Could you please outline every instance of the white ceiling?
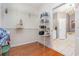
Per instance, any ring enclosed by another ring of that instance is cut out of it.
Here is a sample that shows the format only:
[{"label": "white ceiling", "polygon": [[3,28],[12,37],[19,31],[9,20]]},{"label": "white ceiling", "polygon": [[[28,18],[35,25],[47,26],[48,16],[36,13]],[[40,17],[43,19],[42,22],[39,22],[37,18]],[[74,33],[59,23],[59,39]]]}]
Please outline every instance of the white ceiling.
[{"label": "white ceiling", "polygon": [[73,2],[72,4],[70,3],[66,4],[65,4],[59,7],[54,11],[57,12],[61,12],[70,13],[74,13],[75,8],[75,4]]}]

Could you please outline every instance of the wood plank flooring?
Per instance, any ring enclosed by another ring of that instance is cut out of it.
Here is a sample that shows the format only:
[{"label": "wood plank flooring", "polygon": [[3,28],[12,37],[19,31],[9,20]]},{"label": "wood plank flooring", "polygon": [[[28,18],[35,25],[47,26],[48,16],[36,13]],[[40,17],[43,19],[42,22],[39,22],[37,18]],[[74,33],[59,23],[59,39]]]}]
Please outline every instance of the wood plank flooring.
[{"label": "wood plank flooring", "polygon": [[9,55],[12,56],[62,56],[64,55],[60,53],[47,47],[46,47],[43,45],[37,42],[33,43],[32,43],[19,46],[11,48],[9,52]]}]

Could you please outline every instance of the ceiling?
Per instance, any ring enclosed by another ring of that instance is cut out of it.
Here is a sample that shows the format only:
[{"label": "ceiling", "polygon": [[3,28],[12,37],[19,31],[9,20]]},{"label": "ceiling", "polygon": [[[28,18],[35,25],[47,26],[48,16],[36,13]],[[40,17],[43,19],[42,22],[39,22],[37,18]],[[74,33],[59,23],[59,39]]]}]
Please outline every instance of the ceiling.
[{"label": "ceiling", "polygon": [[62,12],[70,14],[73,14],[75,9],[75,5],[72,3],[73,4],[67,3],[69,4],[65,4],[59,7],[54,11],[57,12]]}]

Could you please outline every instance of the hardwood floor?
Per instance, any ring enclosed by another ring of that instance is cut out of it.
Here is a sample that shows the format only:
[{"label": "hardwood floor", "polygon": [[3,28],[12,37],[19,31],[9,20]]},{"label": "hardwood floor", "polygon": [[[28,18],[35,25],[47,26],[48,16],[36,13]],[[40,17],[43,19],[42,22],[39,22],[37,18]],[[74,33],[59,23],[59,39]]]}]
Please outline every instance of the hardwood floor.
[{"label": "hardwood floor", "polygon": [[33,43],[23,45],[16,47],[11,48],[9,52],[9,55],[12,56],[62,56],[64,55],[60,53],[47,47],[46,47],[43,45],[37,42]]}]

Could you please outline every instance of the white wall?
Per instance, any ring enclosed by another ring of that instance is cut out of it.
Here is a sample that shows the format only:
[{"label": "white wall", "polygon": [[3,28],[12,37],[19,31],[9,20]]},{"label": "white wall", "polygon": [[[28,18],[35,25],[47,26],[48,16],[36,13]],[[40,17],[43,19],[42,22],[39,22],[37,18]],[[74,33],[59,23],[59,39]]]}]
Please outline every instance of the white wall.
[{"label": "white wall", "polygon": [[75,50],[76,53],[74,54],[77,56],[79,56],[79,4],[76,4],[76,6],[75,10],[76,8],[75,13],[75,19],[76,23],[75,21],[76,25],[75,23],[76,28],[75,26],[76,36],[75,34],[76,38],[75,40],[77,41],[75,41],[76,45],[75,43],[76,48],[75,46],[76,49]]},{"label": "white wall", "polygon": [[[22,19],[23,20],[23,26],[24,28],[38,28],[38,20],[37,19],[38,19],[38,14],[37,13],[36,14],[34,10],[31,9],[30,7],[27,6],[27,5],[25,6],[25,4],[3,4],[3,6],[2,7],[3,9],[2,9],[3,14],[2,14],[3,16],[2,16],[3,20],[2,20],[2,25],[3,25],[3,27],[6,27],[6,28],[16,28],[17,24],[18,24],[20,19]],[[8,9],[8,14],[5,14],[5,9],[7,8]],[[29,16],[29,13],[31,13],[31,15]],[[24,6],[25,6],[25,7]],[[33,11],[33,12],[32,11]]]},{"label": "white wall", "polygon": [[1,25],[1,3],[0,5],[0,27]]},{"label": "white wall", "polygon": [[[11,44],[12,48],[14,46],[16,46],[29,43],[36,42],[38,38],[38,22],[39,24],[38,18],[38,14],[33,11],[35,10],[30,9],[31,7],[26,6],[28,5],[24,6],[26,5],[14,4],[3,4],[2,7],[2,21],[1,19],[2,23],[2,27],[6,28],[10,31],[11,39]],[[20,19],[24,20],[23,21],[23,29],[21,30],[16,30],[17,24],[18,24]],[[8,14],[5,14],[5,8],[8,8]],[[31,18],[28,13],[30,12],[31,14]],[[25,9],[26,8],[28,9]]]},{"label": "white wall", "polygon": [[24,44],[33,43],[31,42],[36,42],[38,39],[38,29],[26,29],[20,30],[10,29],[11,35],[10,34],[11,40],[11,45],[12,47]]},{"label": "white wall", "polygon": [[66,13],[60,12],[58,12],[57,15],[58,27],[58,39],[66,39],[66,21],[67,17],[66,19]]}]

